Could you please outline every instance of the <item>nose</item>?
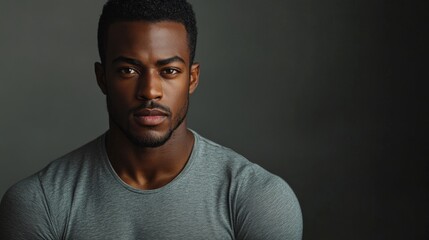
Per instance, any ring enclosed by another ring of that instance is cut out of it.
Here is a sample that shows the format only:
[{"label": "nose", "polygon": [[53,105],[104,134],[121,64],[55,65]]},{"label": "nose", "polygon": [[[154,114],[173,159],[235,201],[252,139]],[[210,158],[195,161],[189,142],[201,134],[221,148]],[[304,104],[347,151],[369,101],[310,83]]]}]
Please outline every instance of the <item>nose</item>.
[{"label": "nose", "polygon": [[153,70],[148,70],[145,74],[140,77],[138,85],[137,94],[137,99],[142,100],[152,100],[161,99],[163,94],[162,85],[162,81],[157,71]]}]

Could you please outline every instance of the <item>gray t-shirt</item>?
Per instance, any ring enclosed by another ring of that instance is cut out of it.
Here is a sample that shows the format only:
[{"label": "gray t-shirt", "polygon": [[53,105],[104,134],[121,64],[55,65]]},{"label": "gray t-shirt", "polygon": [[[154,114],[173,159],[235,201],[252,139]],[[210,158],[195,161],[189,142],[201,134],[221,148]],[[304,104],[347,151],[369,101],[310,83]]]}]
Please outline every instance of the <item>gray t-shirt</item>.
[{"label": "gray t-shirt", "polygon": [[111,166],[105,148],[104,135],[76,150],[52,162],[41,171],[21,181],[9,189],[3,198],[0,207],[0,239],[163,239],[282,239],[302,239],[302,217],[298,201],[290,187],[280,178],[270,173],[231,150],[205,139],[194,132],[195,144],[189,160],[179,175],[172,181],[163,187],[152,190],[139,190],[128,185],[121,180]]}]

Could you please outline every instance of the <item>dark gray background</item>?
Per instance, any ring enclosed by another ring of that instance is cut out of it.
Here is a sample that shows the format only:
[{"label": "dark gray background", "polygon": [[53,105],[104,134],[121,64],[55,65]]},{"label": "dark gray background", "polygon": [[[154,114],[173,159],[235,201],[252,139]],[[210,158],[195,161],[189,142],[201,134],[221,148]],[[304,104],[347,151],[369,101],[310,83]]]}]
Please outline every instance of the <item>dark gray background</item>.
[{"label": "dark gray background", "polygon": [[[428,237],[427,184],[427,157],[421,126],[428,123],[424,116],[428,109],[423,97],[427,90],[422,83],[428,79],[427,69],[427,21],[422,20],[426,11],[421,1],[397,1],[305,0],[261,1],[193,0],[200,32],[196,58],[201,64],[201,83],[191,102],[189,125],[204,136],[234,149],[260,165],[284,178],[294,189],[300,201],[304,216],[304,239],[424,239]],[[107,117],[103,96],[97,87],[93,71],[93,62],[98,60],[96,45],[96,28],[103,1],[25,0],[20,1],[2,0],[0,4],[0,112],[0,196],[13,183],[39,170],[49,162],[103,133],[107,128]]]}]

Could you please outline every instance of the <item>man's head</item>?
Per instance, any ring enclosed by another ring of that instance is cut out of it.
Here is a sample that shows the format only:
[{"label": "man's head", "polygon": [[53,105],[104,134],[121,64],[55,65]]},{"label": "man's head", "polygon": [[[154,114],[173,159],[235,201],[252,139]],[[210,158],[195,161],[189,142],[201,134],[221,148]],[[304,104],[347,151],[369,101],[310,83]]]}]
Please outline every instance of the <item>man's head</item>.
[{"label": "man's head", "polygon": [[98,27],[98,48],[101,62],[104,63],[106,46],[108,40],[107,35],[108,30],[111,24],[122,21],[138,21],[140,20],[150,22],[172,21],[183,24],[186,30],[191,62],[192,64],[194,59],[197,39],[197,29],[195,15],[191,5],[185,0],[109,0],[103,7],[102,15],[100,17]]},{"label": "man's head", "polygon": [[[143,147],[156,147],[164,145],[178,128],[186,129],[184,122],[188,108],[189,96],[195,89],[198,84],[199,76],[199,65],[193,62],[196,35],[195,20],[191,7],[186,1],[178,0],[139,0],[112,0],[107,3],[100,18],[99,37],[101,63],[95,63],[95,69],[98,83],[101,89],[106,96],[109,115],[110,132],[125,136],[136,145]],[[187,23],[191,23],[188,30]],[[185,16],[188,12],[191,16]]]}]

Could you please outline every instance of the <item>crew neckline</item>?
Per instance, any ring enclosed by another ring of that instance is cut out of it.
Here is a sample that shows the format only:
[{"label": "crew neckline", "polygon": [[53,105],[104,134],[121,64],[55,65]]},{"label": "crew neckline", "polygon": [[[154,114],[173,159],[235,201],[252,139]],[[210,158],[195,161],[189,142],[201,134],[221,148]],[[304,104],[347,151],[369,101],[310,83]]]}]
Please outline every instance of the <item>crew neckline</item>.
[{"label": "crew neckline", "polygon": [[102,156],[104,165],[107,169],[111,176],[115,182],[120,184],[121,186],[130,191],[141,194],[152,194],[160,192],[166,191],[171,188],[178,184],[187,174],[190,170],[197,157],[196,156],[199,151],[200,145],[200,138],[198,134],[194,131],[190,129],[187,130],[190,130],[194,137],[194,142],[190,156],[184,167],[175,178],[173,178],[170,182],[163,186],[155,189],[142,190],[134,187],[124,182],[118,175],[111,164],[111,163],[107,154],[106,143],[106,136],[107,132],[102,135],[99,142],[100,146],[99,148]]}]

